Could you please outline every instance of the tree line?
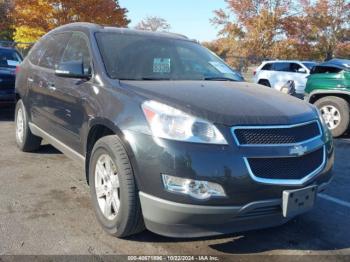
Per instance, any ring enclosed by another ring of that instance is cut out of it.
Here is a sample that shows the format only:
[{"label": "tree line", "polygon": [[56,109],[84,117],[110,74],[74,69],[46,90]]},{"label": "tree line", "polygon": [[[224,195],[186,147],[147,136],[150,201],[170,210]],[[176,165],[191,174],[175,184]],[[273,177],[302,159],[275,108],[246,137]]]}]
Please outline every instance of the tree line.
[{"label": "tree line", "polygon": [[221,56],[226,58],[231,65],[237,63],[237,55],[249,58],[282,59],[299,59],[326,60],[336,57],[350,58],[350,0],[232,0],[225,0],[228,8],[215,11],[215,17],[211,20],[212,24],[220,29],[218,39],[205,44]]},{"label": "tree line", "polygon": [[[325,60],[337,57],[350,58],[350,0],[225,0],[227,7],[223,9],[215,10],[211,23],[219,29],[218,39],[204,44],[236,67],[239,62],[236,57],[244,57],[249,60],[260,59],[296,59]],[[0,0],[0,40],[13,40],[17,42],[33,42],[51,29],[64,24],[81,21],[121,27],[129,27],[130,21],[127,17],[128,10],[120,6],[119,0]],[[156,31],[170,29],[170,25],[163,18],[150,16],[146,18],[136,25],[137,29]]]},{"label": "tree line", "polygon": [[121,27],[127,27],[130,21],[127,17],[127,9],[120,6],[117,0],[0,0],[0,37],[4,40],[13,40],[17,42],[34,42],[44,34],[58,26],[69,23],[82,21]]}]

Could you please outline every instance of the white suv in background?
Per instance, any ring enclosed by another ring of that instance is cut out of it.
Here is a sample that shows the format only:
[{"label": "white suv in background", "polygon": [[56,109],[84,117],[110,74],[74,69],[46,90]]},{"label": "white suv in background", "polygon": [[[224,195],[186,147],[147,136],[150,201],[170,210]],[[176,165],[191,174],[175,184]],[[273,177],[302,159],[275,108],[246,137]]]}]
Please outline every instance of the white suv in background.
[{"label": "white suv in background", "polygon": [[281,91],[281,88],[290,80],[294,81],[295,87],[296,92],[298,96],[303,96],[307,80],[307,76],[309,76],[311,68],[317,64],[311,61],[302,61],[280,60],[275,60],[273,61],[264,61],[254,72],[254,82],[263,85],[268,86],[277,90]]}]

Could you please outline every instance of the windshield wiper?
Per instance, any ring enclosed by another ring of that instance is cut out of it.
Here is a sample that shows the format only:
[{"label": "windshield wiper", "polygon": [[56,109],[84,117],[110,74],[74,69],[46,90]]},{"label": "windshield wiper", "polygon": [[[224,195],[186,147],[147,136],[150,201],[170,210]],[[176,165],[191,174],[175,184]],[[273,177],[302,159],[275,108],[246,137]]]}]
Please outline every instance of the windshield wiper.
[{"label": "windshield wiper", "polygon": [[233,78],[221,77],[206,77],[202,80],[211,81],[231,81],[235,82],[239,80],[231,79]]}]

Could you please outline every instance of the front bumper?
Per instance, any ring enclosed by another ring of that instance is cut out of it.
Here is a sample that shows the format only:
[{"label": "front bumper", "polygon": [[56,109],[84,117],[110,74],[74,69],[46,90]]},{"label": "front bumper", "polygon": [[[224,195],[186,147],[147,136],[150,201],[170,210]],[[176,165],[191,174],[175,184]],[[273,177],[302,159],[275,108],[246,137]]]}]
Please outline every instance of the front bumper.
[{"label": "front bumper", "polygon": [[[257,149],[236,146],[233,137],[228,146],[210,145],[179,142],[162,139],[157,139],[150,136],[134,132],[129,132],[128,137],[131,148],[129,155],[131,160],[138,188],[140,191],[158,198],[179,203],[194,205],[217,206],[242,206],[257,201],[280,198],[284,190],[289,190],[298,189],[312,185],[320,185],[330,180],[332,176],[331,170],[333,165],[334,154],[333,149],[333,145],[331,141],[316,141],[316,146],[313,142],[307,146],[311,148],[324,144],[326,150],[326,159],[324,169],[308,180],[300,184],[268,184],[255,181],[249,172],[244,158],[251,156],[255,157],[264,156],[284,155],[288,154],[288,148],[280,147],[273,148],[261,147]],[[197,200],[187,195],[181,194],[175,194],[165,190],[161,177],[162,174],[184,178],[203,181],[207,181],[219,184],[224,188],[227,197],[213,197],[205,201]],[[229,132],[226,136],[229,140],[231,135]]]},{"label": "front bumper", "polygon": [[[311,151],[324,147],[325,155],[321,170],[306,179],[301,179],[295,183],[283,180],[276,183],[257,181],[250,172],[245,159],[250,157],[257,158],[262,157],[275,158],[289,156],[291,146],[239,146],[234,140],[231,129],[219,126],[220,130],[228,141],[228,145],[213,145],[189,143],[156,138],[145,134],[129,130],[126,136],[130,146],[130,158],[140,194],[141,205],[146,227],[151,231],[167,236],[178,237],[198,237],[222,234],[276,226],[286,223],[291,217],[285,218],[282,214],[282,195],[285,190],[299,189],[314,185],[323,190],[325,184],[331,180],[334,157],[334,148],[332,140],[325,135],[314,140],[301,144]],[[213,182],[221,185],[225,191],[226,197],[212,197],[205,201],[192,198],[188,195],[172,193],[165,189],[161,178],[161,174],[196,180]]]},{"label": "front bumper", "polygon": [[[179,203],[166,200],[141,192],[139,193],[145,225],[147,229],[153,232],[164,236],[185,238],[190,237],[197,237],[212,236],[231,233],[272,227],[282,225],[294,217],[285,218],[282,214],[282,199],[274,199],[252,202],[242,206],[214,206],[192,205]],[[322,192],[329,183],[324,183],[318,187],[318,192]]]}]

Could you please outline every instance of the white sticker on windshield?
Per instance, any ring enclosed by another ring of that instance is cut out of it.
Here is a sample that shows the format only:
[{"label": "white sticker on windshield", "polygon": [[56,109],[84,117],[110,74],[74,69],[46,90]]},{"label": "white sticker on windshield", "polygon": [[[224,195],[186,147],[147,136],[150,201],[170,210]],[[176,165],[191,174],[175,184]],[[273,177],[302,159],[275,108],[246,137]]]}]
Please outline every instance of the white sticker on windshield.
[{"label": "white sticker on windshield", "polygon": [[153,65],[153,73],[170,73],[171,71],[171,59],[169,58],[154,58]]},{"label": "white sticker on windshield", "polygon": [[233,73],[231,69],[226,65],[220,62],[219,62],[212,61],[208,63],[210,64],[217,69],[220,73],[227,74],[231,74]]},{"label": "white sticker on windshield", "polygon": [[8,67],[9,66],[17,66],[19,63],[19,61],[11,60],[7,60]]}]

